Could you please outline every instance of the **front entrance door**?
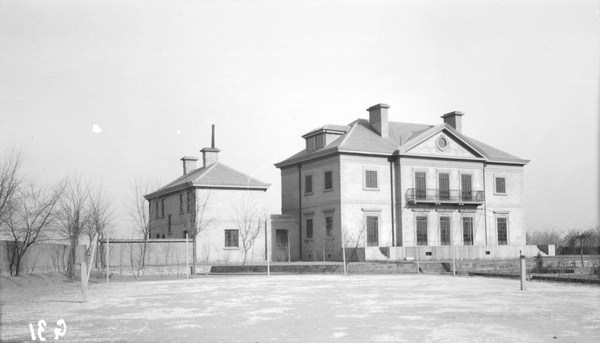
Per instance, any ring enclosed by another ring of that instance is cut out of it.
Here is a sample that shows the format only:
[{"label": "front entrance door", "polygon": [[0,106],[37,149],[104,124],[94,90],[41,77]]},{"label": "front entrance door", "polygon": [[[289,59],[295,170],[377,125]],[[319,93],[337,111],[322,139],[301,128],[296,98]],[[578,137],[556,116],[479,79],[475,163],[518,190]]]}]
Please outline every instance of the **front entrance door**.
[{"label": "front entrance door", "polygon": [[370,246],[377,246],[379,245],[378,240],[378,217],[374,216],[367,216],[366,220],[367,222],[367,245]]},{"label": "front entrance door", "polygon": [[285,261],[289,260],[288,234],[288,230],[278,229],[276,231],[276,260],[281,261]]}]

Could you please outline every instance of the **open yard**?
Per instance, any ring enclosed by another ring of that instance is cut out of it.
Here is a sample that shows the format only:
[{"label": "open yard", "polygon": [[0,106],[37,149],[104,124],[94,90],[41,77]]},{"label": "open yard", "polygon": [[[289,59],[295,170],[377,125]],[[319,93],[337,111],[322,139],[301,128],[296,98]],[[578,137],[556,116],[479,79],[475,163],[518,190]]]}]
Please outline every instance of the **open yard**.
[{"label": "open yard", "polygon": [[82,304],[79,284],[41,277],[25,284],[3,277],[1,292],[1,341],[31,341],[30,322],[37,334],[39,320],[44,319],[47,325],[41,334],[49,341],[55,341],[55,332],[64,332],[64,326],[56,323],[63,318],[67,332],[56,341],[76,342],[278,342],[285,341],[308,342],[482,342],[547,342],[552,341],[575,342],[598,342],[600,335],[600,287],[595,286],[534,282],[527,282],[527,291],[521,291],[519,280],[428,275],[289,275],[255,276],[233,275],[199,277],[190,279],[131,282],[91,283],[88,292],[89,301]]}]

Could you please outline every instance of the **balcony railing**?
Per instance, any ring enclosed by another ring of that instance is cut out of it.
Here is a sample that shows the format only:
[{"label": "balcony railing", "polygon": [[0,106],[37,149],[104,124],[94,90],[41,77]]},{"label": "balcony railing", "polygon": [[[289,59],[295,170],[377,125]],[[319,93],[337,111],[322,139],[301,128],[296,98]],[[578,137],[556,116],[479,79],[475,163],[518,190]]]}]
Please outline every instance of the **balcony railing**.
[{"label": "balcony railing", "polygon": [[473,191],[451,190],[427,189],[421,189],[409,188],[406,193],[406,200],[413,204],[421,203],[452,204],[482,204],[484,201],[484,191]]}]

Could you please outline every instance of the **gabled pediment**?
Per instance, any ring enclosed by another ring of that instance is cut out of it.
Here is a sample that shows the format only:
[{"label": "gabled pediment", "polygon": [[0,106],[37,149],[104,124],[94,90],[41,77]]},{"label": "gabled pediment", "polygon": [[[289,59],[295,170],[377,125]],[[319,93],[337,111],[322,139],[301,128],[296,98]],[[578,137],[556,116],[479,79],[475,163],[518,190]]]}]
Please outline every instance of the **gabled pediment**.
[{"label": "gabled pediment", "polygon": [[399,150],[400,154],[438,157],[469,159],[486,159],[485,153],[472,144],[458,132],[447,125],[443,124],[426,131],[402,145]]}]

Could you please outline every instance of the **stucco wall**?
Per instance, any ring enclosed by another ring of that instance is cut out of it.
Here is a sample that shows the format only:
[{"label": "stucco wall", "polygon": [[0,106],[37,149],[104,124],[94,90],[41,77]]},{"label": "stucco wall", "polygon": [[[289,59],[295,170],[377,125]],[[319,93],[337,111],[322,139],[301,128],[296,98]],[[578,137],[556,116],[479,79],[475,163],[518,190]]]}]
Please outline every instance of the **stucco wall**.
[{"label": "stucco wall", "polygon": [[[265,229],[265,221],[269,219],[264,211],[265,192],[261,190],[217,189],[195,189],[195,207],[199,214],[197,220],[201,222],[203,228],[197,240],[197,255],[198,261],[225,262],[242,262],[244,257],[243,240],[241,233],[238,239],[238,247],[225,247],[225,230],[241,230],[242,219],[239,212],[245,209],[253,213],[255,218],[252,222],[253,230],[258,230],[258,235],[246,255],[247,261],[265,261],[265,255],[264,249],[265,243],[264,235]],[[179,212],[179,197],[178,192],[165,197],[165,216],[153,222],[151,230],[153,240],[156,234],[163,235],[167,238],[184,238],[184,231],[187,229],[191,238],[191,228],[190,214],[186,209],[184,203],[184,213]],[[169,234],[167,226],[168,215],[171,215],[171,233]],[[258,215],[262,215],[262,218],[258,224]],[[202,218],[199,216],[203,212]]]}]

